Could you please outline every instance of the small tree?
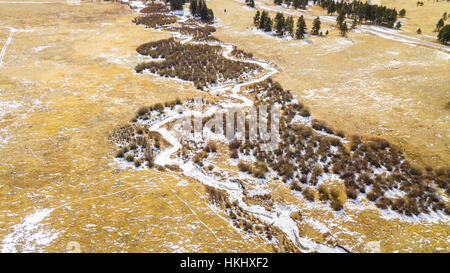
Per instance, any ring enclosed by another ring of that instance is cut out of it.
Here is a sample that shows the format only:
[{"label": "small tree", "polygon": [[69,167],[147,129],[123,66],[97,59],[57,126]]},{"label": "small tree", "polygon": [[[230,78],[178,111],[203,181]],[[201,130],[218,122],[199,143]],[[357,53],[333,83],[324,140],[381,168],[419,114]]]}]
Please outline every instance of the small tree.
[{"label": "small tree", "polygon": [[280,12],[278,12],[275,17],[274,20],[274,24],[275,31],[277,35],[282,36],[284,32],[285,28],[285,20],[284,15]]},{"label": "small tree", "polygon": [[258,10],[253,18],[254,25],[258,27],[259,27],[260,19],[260,11]]},{"label": "small tree", "polygon": [[438,39],[442,44],[447,45],[450,40],[450,24],[448,24],[442,28],[439,32],[438,37]]},{"label": "small tree", "polygon": [[294,37],[294,20],[292,16],[288,16],[285,23],[286,27],[286,31],[288,32],[291,37]]},{"label": "small tree", "polygon": [[305,34],[306,34],[306,24],[303,15],[301,15],[298,19],[297,23],[296,38],[299,39],[303,39]]},{"label": "small tree", "polygon": [[196,14],[197,14],[197,0],[190,0],[190,11],[193,16]]},{"label": "small tree", "polygon": [[341,36],[345,37],[348,31],[348,27],[346,22],[345,22],[341,25],[340,30],[340,32]]},{"label": "small tree", "polygon": [[263,11],[261,14],[261,16],[259,22],[259,28],[261,29],[265,29],[265,25],[268,17],[268,15],[267,11]]},{"label": "small tree", "polygon": [[351,28],[354,29],[356,29],[358,22],[356,18],[357,17],[355,17],[352,23],[352,24]]},{"label": "small tree", "polygon": [[436,32],[438,32],[443,28],[444,24],[444,20],[441,18],[436,25],[435,33]]},{"label": "small tree", "polygon": [[313,22],[312,33],[314,35],[318,35],[320,30],[321,26],[320,18],[318,17],[316,17]]},{"label": "small tree", "polygon": [[267,16],[265,22],[264,26],[264,30],[267,32],[272,31],[272,28],[273,22],[271,18]]},{"label": "small tree", "polygon": [[399,12],[399,16],[402,17],[404,17],[406,14],[406,10],[405,9],[401,9]]},{"label": "small tree", "polygon": [[421,28],[418,28],[416,32],[418,35],[422,34]]},{"label": "small tree", "polygon": [[337,24],[338,28],[342,28],[341,27],[345,19],[345,16],[343,12],[339,12],[339,13],[336,19]]},{"label": "small tree", "polygon": [[400,29],[402,25],[400,21],[398,21],[395,26],[396,29]]}]

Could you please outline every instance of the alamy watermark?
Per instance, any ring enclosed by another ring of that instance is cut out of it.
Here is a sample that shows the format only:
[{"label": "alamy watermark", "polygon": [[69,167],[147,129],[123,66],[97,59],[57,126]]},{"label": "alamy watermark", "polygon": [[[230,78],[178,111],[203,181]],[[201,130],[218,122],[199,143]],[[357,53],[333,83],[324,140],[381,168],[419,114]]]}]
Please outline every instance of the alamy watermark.
[{"label": "alamy watermark", "polygon": [[202,98],[194,98],[194,109],[189,109],[183,105],[179,105],[174,109],[182,116],[175,124],[174,128],[178,129],[178,137],[182,140],[193,140],[198,141],[205,140],[209,137],[224,138],[229,141],[235,139],[261,143],[260,148],[264,151],[272,151],[276,149],[280,140],[279,125],[280,127],[280,110],[278,105],[269,105],[262,103],[257,106],[250,106],[246,107],[238,106],[232,106],[222,109],[218,109],[211,107],[205,111],[202,110],[204,104]]}]

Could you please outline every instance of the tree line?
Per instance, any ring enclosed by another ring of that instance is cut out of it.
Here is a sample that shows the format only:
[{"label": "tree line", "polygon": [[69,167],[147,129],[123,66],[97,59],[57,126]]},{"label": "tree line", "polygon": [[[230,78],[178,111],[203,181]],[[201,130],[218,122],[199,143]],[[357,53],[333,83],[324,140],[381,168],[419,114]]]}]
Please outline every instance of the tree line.
[{"label": "tree line", "polygon": [[[358,1],[354,1],[350,3],[344,2],[336,2],[332,0],[317,0],[318,3],[322,8],[327,9],[327,13],[330,15],[335,13],[342,14],[342,16],[354,19],[359,23],[371,23],[377,25],[393,28],[394,27],[399,27],[402,25],[395,25],[399,14],[395,8],[392,9],[385,6],[368,4],[367,2]],[[406,11],[402,10],[401,15],[405,17]]]},{"label": "tree line", "polygon": [[190,11],[193,16],[196,16],[201,18],[201,20],[209,22],[213,22],[214,20],[214,14],[212,10],[208,8],[205,1],[203,0],[190,0]]},{"label": "tree line", "polygon": [[[281,36],[288,35],[297,39],[301,39],[305,36],[307,28],[303,15],[298,18],[296,24],[296,29],[294,26],[294,18],[290,16],[285,17],[283,13],[278,12],[272,20],[266,10],[261,12],[258,10],[253,18],[254,25],[259,29],[261,29],[267,32],[274,31],[277,36]],[[316,17],[313,22],[311,33],[313,35],[321,35],[320,29],[321,27],[321,22],[319,17]]]},{"label": "tree line", "polygon": [[[289,7],[291,6],[295,8],[295,9],[299,8],[302,9],[306,9],[306,7],[308,4],[308,0],[284,0],[284,3]],[[274,3],[278,5],[281,5],[283,2],[283,0],[274,0]],[[317,0],[314,1],[314,5],[315,4]]]},{"label": "tree line", "polygon": [[171,10],[182,10],[183,8],[184,3],[185,5],[185,0],[166,0],[165,2],[170,4]]}]

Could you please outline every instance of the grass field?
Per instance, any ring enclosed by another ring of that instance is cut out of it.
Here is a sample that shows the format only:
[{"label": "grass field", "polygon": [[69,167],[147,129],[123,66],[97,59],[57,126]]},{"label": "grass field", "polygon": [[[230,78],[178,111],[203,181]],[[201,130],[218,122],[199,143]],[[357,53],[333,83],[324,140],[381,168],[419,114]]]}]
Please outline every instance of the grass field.
[{"label": "grass field", "polygon": [[0,163],[0,239],[4,251],[65,251],[68,241],[78,241],[83,252],[149,251],[153,252],[270,251],[271,247],[258,239],[238,233],[221,214],[210,207],[203,186],[197,183],[188,183],[187,178],[151,170],[140,172],[132,170],[120,170],[111,160],[116,147],[108,142],[108,135],[116,125],[129,120],[140,106],[174,99],[199,96],[192,83],[177,82],[134,72],[134,66],[142,61],[134,50],[142,43],[169,37],[169,34],[146,29],[132,24],[133,14],[126,6],[113,3],[84,3],[79,6],[66,5],[62,2],[53,4],[0,4],[0,43],[2,47],[10,32],[4,26],[28,31],[15,32],[5,54],[0,72],[0,147],[2,156]]},{"label": "grass field", "polygon": [[[330,37],[309,37],[303,41],[286,41],[264,33],[253,28],[252,17],[255,11],[236,1],[212,0],[211,4],[220,20],[217,36],[225,41],[234,43],[239,47],[255,54],[257,58],[271,60],[283,70],[276,77],[283,86],[297,94],[299,100],[310,106],[315,117],[325,120],[335,127],[350,132],[365,135],[374,135],[386,138],[401,146],[409,157],[419,165],[446,166],[450,159],[450,141],[449,110],[445,107],[450,98],[449,87],[450,72],[448,68],[450,55],[444,52],[385,39],[366,33],[352,32],[345,38],[340,37],[331,24],[323,23],[324,29],[330,29]],[[311,20],[306,20],[308,29],[311,29]]]},{"label": "grass field", "polygon": [[[198,92],[192,84],[134,72],[134,66],[144,60],[136,54],[136,48],[143,43],[168,38],[170,34],[131,24],[133,15],[127,7],[116,3],[84,3],[79,6],[66,5],[64,0],[53,4],[0,4],[0,51],[11,34],[9,27],[14,29],[11,42],[5,49],[0,75],[0,234],[1,250],[65,252],[68,241],[78,241],[83,252],[147,251],[162,252],[260,252],[273,251],[272,246],[258,237],[249,235],[234,228],[225,214],[210,205],[202,184],[179,174],[149,170],[120,169],[114,161],[115,146],[107,140],[114,127],[129,121],[140,106],[207,94]],[[322,24],[331,31],[329,37],[308,37],[303,41],[283,40],[254,29],[252,23],[253,10],[236,1],[224,0],[209,0],[208,4],[218,18],[216,37],[254,54],[256,58],[268,60],[282,71],[274,78],[311,109],[313,116],[349,133],[384,137],[399,145],[409,158],[421,166],[447,166],[450,161],[450,133],[449,110],[445,106],[450,100],[449,54],[434,49],[402,43],[355,31],[346,38],[339,37],[332,24]],[[314,206],[296,197],[281,181],[267,185],[277,204],[301,206],[304,217],[314,221],[304,222],[301,227],[302,234],[321,242],[330,234],[338,234],[338,240],[354,246],[355,251],[367,252],[367,241],[381,241],[381,251],[448,251],[448,223],[413,223],[379,218],[376,210],[349,208],[348,215],[339,215],[320,205]],[[407,5],[407,17],[414,15],[413,7]],[[431,23],[427,27],[423,21],[425,34],[431,34]],[[439,4],[426,0],[423,7]],[[321,10],[314,8],[310,14],[323,14]],[[405,29],[413,31],[416,26],[406,24]],[[440,12],[433,10],[432,21]],[[326,225],[327,230],[323,232],[319,223]],[[307,20],[308,30],[312,21]]]}]

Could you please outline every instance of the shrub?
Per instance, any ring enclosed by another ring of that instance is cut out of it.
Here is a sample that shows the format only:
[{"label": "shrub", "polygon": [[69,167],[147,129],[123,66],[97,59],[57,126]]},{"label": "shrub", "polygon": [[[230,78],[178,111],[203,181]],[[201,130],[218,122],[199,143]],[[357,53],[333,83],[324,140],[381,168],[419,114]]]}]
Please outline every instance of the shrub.
[{"label": "shrub", "polygon": [[148,113],[148,109],[149,111],[148,107],[141,107],[140,109],[139,107],[138,113],[137,111],[138,116],[142,116]]},{"label": "shrub", "polygon": [[314,168],[312,172],[312,176],[315,177],[316,177],[320,176],[323,172],[323,170],[321,166],[317,164]]},{"label": "shrub", "polygon": [[137,144],[133,142],[133,143],[130,144],[130,148],[128,149],[132,150],[135,150],[137,148]]},{"label": "shrub", "polygon": [[346,194],[348,198],[352,199],[356,199],[357,197],[358,191],[356,187],[352,186],[346,186]]},{"label": "shrub", "polygon": [[137,159],[135,159],[134,162],[135,167],[140,167],[141,165],[141,161]]},{"label": "shrub", "polygon": [[253,168],[252,169],[253,176],[257,178],[264,178],[266,174],[268,171],[267,165],[264,163],[260,163],[255,164]]},{"label": "shrub", "polygon": [[323,184],[321,185],[320,185],[318,189],[319,195],[319,199],[322,201],[327,201],[329,199],[329,195],[328,188]]},{"label": "shrub", "polygon": [[302,192],[303,196],[308,200],[312,202],[315,200],[315,191],[313,189],[309,188],[305,188]]},{"label": "shrub", "polygon": [[309,110],[304,108],[305,109],[301,109],[299,112],[299,115],[303,117],[307,117],[311,116],[311,115]]},{"label": "shrub", "polygon": [[345,135],[344,131],[340,130],[339,129],[336,133],[336,135],[342,138],[346,137],[345,136]]},{"label": "shrub", "polygon": [[234,140],[230,142],[229,147],[231,149],[239,149],[241,145],[241,141],[237,140],[239,139],[234,139]]},{"label": "shrub", "polygon": [[302,191],[302,187],[295,181],[293,181],[290,186],[290,189],[293,190],[301,192]]},{"label": "shrub", "polygon": [[230,152],[230,157],[234,159],[240,158],[239,157],[239,153],[237,149],[232,149]]},{"label": "shrub", "polygon": [[317,120],[313,120],[312,123],[312,127],[316,130],[321,131],[325,131],[326,133],[333,134],[334,132],[332,128],[327,125],[324,121]]},{"label": "shrub", "polygon": [[290,216],[293,220],[302,221],[302,215],[300,211],[295,211],[291,213]]},{"label": "shrub", "polygon": [[251,173],[251,166],[248,164],[242,161],[241,160],[238,164],[238,166],[239,170],[243,172],[247,172]]},{"label": "shrub", "polygon": [[124,157],[124,153],[123,149],[121,149],[116,153],[116,157],[119,158],[123,158]]},{"label": "shrub", "polygon": [[130,154],[128,155],[127,155],[125,159],[127,160],[125,161],[132,162],[134,161],[134,156]]},{"label": "shrub", "polygon": [[205,146],[204,151],[208,153],[216,153],[217,149],[216,143],[214,142],[210,142]]},{"label": "shrub", "polygon": [[203,152],[200,152],[194,155],[193,159],[194,163],[202,167],[203,167],[203,161],[206,156],[207,158],[207,156],[206,152],[202,151]]},{"label": "shrub", "polygon": [[383,197],[381,198],[376,202],[376,206],[381,209],[385,209],[389,208],[392,204],[392,201],[390,199]]},{"label": "shrub", "polygon": [[154,105],[153,109],[157,111],[162,112],[164,109],[164,105],[162,103],[158,103]]},{"label": "shrub", "polygon": [[333,198],[331,201],[331,206],[335,211],[339,211],[339,210],[343,209],[344,202],[339,198]]}]

